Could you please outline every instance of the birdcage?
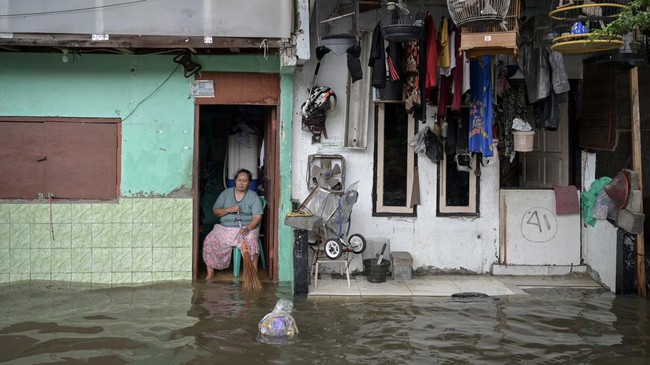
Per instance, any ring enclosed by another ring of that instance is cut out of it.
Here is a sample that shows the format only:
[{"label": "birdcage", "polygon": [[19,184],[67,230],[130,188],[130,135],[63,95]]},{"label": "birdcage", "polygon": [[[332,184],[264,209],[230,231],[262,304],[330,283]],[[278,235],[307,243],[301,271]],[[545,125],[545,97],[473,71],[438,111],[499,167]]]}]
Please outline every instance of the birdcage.
[{"label": "birdcage", "polygon": [[596,2],[589,0],[555,0],[549,16],[552,20],[552,28],[556,38],[553,38],[551,48],[555,51],[571,54],[588,53],[617,50],[625,44],[622,36],[600,35],[594,33],[595,30],[602,29],[609,23],[615,20],[627,6],[630,0],[600,0]]},{"label": "birdcage", "polygon": [[453,21],[459,26],[464,28],[487,27],[494,25],[498,25],[504,21],[509,9],[511,0],[447,0],[447,4],[448,10]]},{"label": "birdcage", "polygon": [[358,0],[316,0],[317,31],[318,43],[318,47],[324,47],[336,54],[340,55],[344,53],[351,47],[358,44],[357,32],[357,28],[359,13],[359,7]]},{"label": "birdcage", "polygon": [[463,26],[461,33],[461,45],[460,50],[467,52],[469,57],[476,57],[489,54],[499,54],[516,55],[518,52],[518,33],[520,25],[521,4],[520,0],[508,1],[507,13],[501,19],[499,23],[473,23],[472,27]]},{"label": "birdcage", "polygon": [[381,23],[382,24],[381,31],[383,36],[387,41],[394,42],[404,43],[418,40],[422,32],[423,26],[424,13],[416,8],[409,5],[406,0],[388,1],[382,0]]}]

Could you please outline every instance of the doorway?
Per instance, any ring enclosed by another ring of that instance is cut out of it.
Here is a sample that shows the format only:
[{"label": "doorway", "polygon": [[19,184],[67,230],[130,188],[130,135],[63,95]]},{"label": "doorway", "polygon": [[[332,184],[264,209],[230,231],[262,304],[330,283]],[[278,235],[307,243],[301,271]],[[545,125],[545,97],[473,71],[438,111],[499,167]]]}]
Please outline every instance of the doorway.
[{"label": "doorway", "polygon": [[[261,250],[267,270],[262,269],[262,261],[258,266],[261,279],[276,281],[278,277],[277,258],[277,208],[279,192],[279,167],[278,132],[279,76],[271,74],[239,73],[202,73],[200,80],[212,80],[218,91],[214,97],[196,99],[195,114],[195,150],[193,182],[194,189],[194,223],[193,276],[195,280],[203,279],[206,274],[206,267],[202,257],[203,240],[219,220],[212,215],[212,207],[219,194],[234,183],[232,174],[241,168],[247,168],[254,177],[250,187],[266,202],[263,219],[260,228]],[[232,280],[233,276],[232,261],[229,269],[219,271],[217,279]]]}]

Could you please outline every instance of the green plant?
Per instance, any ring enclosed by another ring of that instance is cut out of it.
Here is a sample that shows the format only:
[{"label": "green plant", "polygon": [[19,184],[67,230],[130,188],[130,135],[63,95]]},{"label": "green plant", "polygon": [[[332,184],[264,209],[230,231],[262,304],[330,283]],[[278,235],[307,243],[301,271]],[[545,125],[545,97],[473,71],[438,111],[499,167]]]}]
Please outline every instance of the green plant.
[{"label": "green plant", "polygon": [[650,34],[650,0],[632,0],[627,4],[627,8],[621,12],[620,16],[615,20],[608,24],[602,29],[594,31],[594,36],[597,37],[618,36],[626,34],[637,29],[646,35]]}]

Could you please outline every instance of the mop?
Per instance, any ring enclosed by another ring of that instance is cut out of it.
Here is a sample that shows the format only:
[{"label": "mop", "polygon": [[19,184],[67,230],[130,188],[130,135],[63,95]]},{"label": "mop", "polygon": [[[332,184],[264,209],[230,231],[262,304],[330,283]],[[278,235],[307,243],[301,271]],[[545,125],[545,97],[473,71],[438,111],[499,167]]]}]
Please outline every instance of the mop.
[{"label": "mop", "polygon": [[[242,249],[243,271],[242,277],[243,287],[245,290],[258,291],[262,289],[262,285],[257,275],[257,270],[252,261],[249,254],[248,247],[247,243],[244,237],[240,237],[242,238]],[[239,212],[237,212],[237,222],[238,220],[240,231],[242,227],[241,219]]]}]

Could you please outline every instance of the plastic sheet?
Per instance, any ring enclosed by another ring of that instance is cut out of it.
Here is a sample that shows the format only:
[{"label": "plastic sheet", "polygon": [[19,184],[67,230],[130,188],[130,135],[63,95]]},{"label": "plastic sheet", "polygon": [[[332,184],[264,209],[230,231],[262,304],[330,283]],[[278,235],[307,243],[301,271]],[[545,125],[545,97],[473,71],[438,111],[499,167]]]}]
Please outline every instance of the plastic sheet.
[{"label": "plastic sheet", "polygon": [[280,299],[277,302],[272,312],[265,315],[258,325],[259,333],[258,338],[262,341],[272,341],[275,339],[284,340],[292,338],[299,332],[295,321],[291,313],[294,304],[289,299]]}]

